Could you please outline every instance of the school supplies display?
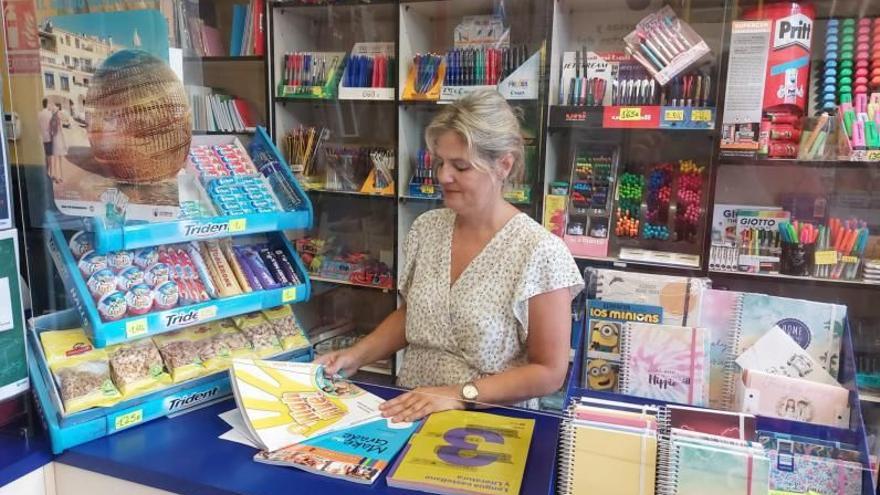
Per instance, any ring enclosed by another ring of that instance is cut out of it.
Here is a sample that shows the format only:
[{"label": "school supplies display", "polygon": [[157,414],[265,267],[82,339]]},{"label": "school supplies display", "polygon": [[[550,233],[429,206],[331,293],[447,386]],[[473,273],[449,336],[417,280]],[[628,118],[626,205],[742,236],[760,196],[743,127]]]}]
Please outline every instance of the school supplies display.
[{"label": "school supplies display", "polygon": [[299,126],[288,131],[284,139],[284,153],[292,170],[296,173],[306,177],[313,176],[316,170],[316,166],[315,161],[319,150],[329,134],[328,130],[324,128]]},{"label": "school supplies display", "polygon": [[674,77],[698,61],[709,52],[709,48],[699,35],[686,23],[680,20],[672,9],[667,6],[657,12],[649,15],[639,22],[635,30],[624,38],[627,53],[640,63],[661,85],[665,85]]},{"label": "school supplies display", "polygon": [[849,390],[837,385],[828,385],[780,375],[770,374],[755,370],[744,370],[741,379],[737,381],[736,408],[744,412],[764,416],[781,418],[846,429],[850,423]]},{"label": "school supplies display", "polygon": [[839,385],[836,379],[821,367],[809,354],[778,326],[774,326],[754,344],[737,357],[736,362],[739,367],[745,370],[754,370],[817,382],[829,385]]},{"label": "school supplies display", "polygon": [[413,163],[413,170],[412,175],[409,181],[408,192],[409,196],[437,199],[442,197],[442,188],[436,175],[436,169],[432,164],[433,159],[431,153],[426,148],[420,148],[415,157],[415,163]]},{"label": "school supplies display", "polygon": [[443,57],[438,54],[429,53],[427,54],[418,54],[413,57],[408,76],[403,99],[435,99],[439,98],[439,88],[442,83],[442,79],[445,75],[446,68]]},{"label": "school supplies display", "polygon": [[663,324],[684,326],[694,324],[699,318],[700,300],[703,293],[710,285],[709,279],[630,272],[598,268],[586,268],[584,275],[588,287],[595,287],[587,296],[603,301],[637,304],[662,308]]},{"label": "school supplies display", "polygon": [[613,195],[619,150],[615,148],[604,149],[592,147],[588,149],[578,150],[575,155],[571,170],[569,200],[566,219],[564,240],[574,255],[604,257],[608,255],[609,238],[609,225],[611,213],[611,202]]},{"label": "school supplies display", "polygon": [[670,426],[679,430],[697,432],[744,441],[754,440],[756,435],[756,417],[750,414],[692,407],[670,404],[667,407]]},{"label": "school supplies display", "polygon": [[241,133],[255,130],[257,124],[248,103],[244,100],[221,92],[217,92],[212,88],[197,86],[186,86],[193,118],[193,129],[198,131],[219,132],[234,132]]},{"label": "school supplies display", "polygon": [[819,226],[814,242],[815,246],[815,258],[813,275],[820,278],[853,280],[858,277],[860,267],[868,244],[870,233],[866,222],[858,219],[843,220],[836,218],[831,218],[826,226]]},{"label": "school supplies display", "polygon": [[440,494],[492,494],[515,495],[519,493],[532,436],[535,420],[501,416],[480,412],[458,411],[447,411],[432,414],[422,423],[396,461],[387,477],[388,485],[392,487],[430,492]]},{"label": "school supplies display", "polygon": [[628,322],[623,327],[620,338],[621,359],[620,390],[623,394],[678,403],[702,406],[708,402],[710,373],[709,364],[709,340],[707,331],[703,328],[662,325]]},{"label": "school supplies display", "polygon": [[336,97],[338,82],[348,59],[345,52],[291,52],[282,55],[280,61],[279,80],[277,84],[277,95],[281,97],[329,99]]},{"label": "school supplies display", "polygon": [[396,48],[394,42],[360,42],[353,45],[339,88],[339,100],[387,100],[394,99],[397,82],[397,71]]},{"label": "school supplies display", "polygon": [[467,86],[496,85],[509,75],[527,59],[528,55],[527,47],[522,45],[511,47],[474,47],[454,48],[445,54],[446,68],[443,84],[447,86]]}]

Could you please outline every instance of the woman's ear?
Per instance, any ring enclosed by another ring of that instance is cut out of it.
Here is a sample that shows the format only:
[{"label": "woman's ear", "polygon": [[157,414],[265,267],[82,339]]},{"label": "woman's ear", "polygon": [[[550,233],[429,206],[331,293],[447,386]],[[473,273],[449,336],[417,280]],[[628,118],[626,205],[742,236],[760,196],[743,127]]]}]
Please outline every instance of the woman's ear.
[{"label": "woman's ear", "polygon": [[500,158],[498,163],[499,165],[497,170],[499,178],[503,181],[507,179],[511,172],[513,167],[514,161],[513,155],[511,153],[507,153]]}]

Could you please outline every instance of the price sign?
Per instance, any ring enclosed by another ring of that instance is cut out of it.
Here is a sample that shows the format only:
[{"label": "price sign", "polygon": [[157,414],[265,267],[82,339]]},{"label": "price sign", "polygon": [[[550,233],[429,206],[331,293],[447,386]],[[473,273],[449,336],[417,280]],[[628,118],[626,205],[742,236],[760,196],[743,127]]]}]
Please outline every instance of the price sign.
[{"label": "price sign", "polygon": [[422,194],[429,195],[434,195],[435,193],[435,189],[433,185],[422,185],[420,189],[422,193]]},{"label": "price sign", "polygon": [[240,218],[238,219],[233,219],[229,221],[229,232],[234,233],[242,232],[246,230],[247,226],[247,218]]},{"label": "price sign", "polygon": [[712,118],[712,111],[707,109],[694,109],[691,113],[691,120],[695,122],[711,122]]},{"label": "price sign", "polygon": [[824,251],[817,251],[815,254],[815,265],[835,265],[837,262],[837,251],[833,250],[826,250]]},{"label": "price sign", "polygon": [[143,409],[138,409],[133,411],[119,415],[113,418],[112,426],[113,430],[121,430],[133,426],[142,422],[143,420]]},{"label": "price sign", "polygon": [[841,259],[842,262],[847,263],[858,263],[859,259],[858,257],[852,256],[843,256]]},{"label": "price sign", "polygon": [[526,194],[524,190],[514,190],[506,192],[507,199],[514,202],[522,202],[526,201]]},{"label": "price sign", "polygon": [[684,110],[678,109],[673,109],[669,110],[665,110],[664,115],[664,120],[669,121],[675,122],[679,122],[684,121]]},{"label": "price sign", "polygon": [[128,338],[132,338],[144,335],[148,333],[148,326],[146,318],[139,318],[139,319],[128,321],[125,326],[126,335]]},{"label": "price sign", "polygon": [[282,302],[285,303],[290,302],[295,300],[297,295],[297,287],[290,287],[284,289],[282,293]]},{"label": "price sign", "polygon": [[880,150],[868,150],[866,154],[866,160],[869,161],[880,161]]},{"label": "price sign", "polygon": [[619,109],[618,118],[621,121],[632,121],[641,120],[642,116],[641,109],[640,107],[623,107]]},{"label": "price sign", "polygon": [[200,321],[205,319],[212,318],[216,317],[218,309],[217,305],[211,305],[198,310],[198,318]]}]

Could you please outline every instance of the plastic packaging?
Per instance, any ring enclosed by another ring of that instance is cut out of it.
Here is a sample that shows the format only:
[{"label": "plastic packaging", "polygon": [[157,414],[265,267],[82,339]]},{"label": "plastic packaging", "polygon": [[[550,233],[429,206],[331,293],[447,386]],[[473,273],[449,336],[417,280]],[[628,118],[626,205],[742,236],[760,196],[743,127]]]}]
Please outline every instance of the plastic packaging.
[{"label": "plastic packaging", "polygon": [[171,383],[171,377],[165,370],[161,355],[151,339],[143,339],[131,343],[121,344],[107,348],[107,352],[109,356],[110,371],[113,381],[123,396],[127,398],[159,389]]}]

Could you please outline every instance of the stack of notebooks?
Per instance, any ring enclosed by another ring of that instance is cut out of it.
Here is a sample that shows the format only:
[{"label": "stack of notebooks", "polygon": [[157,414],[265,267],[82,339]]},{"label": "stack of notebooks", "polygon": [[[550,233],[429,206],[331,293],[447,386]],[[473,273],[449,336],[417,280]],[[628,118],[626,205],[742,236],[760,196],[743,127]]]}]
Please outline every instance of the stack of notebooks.
[{"label": "stack of notebooks", "polygon": [[265,52],[265,2],[260,0],[251,0],[245,4],[232,4],[232,23],[229,32],[229,50],[223,46],[222,33],[218,28],[216,11],[218,2],[207,2],[195,0],[160,0],[159,9],[167,19],[171,45],[183,49],[184,53],[201,57],[242,56],[262,56]]},{"label": "stack of notebooks", "polygon": [[226,94],[218,93],[212,88],[191,85],[187,85],[186,90],[190,101],[190,105],[193,117],[193,129],[198,131],[221,132],[251,132],[255,130],[256,124],[252,113],[246,101]]},{"label": "stack of notebooks", "polygon": [[230,37],[230,56],[262,56],[265,52],[265,33],[264,29],[265,3],[260,0],[251,0],[247,5],[237,4],[233,6],[233,22]]},{"label": "stack of notebooks", "polygon": [[767,431],[757,431],[757,440],[767,451],[771,462],[770,481],[770,489],[785,493],[808,493],[842,495],[861,495],[864,470],[861,462],[863,457],[855,445]]},{"label": "stack of notebooks", "polygon": [[238,409],[220,415],[234,429],[220,437],[261,449],[253,458],[257,462],[292,467],[323,475],[360,483],[373,484],[418,426],[412,423],[393,423],[382,417],[378,407],[384,400],[348,382],[335,382],[325,378],[321,367],[310,363],[293,363],[244,359],[235,359],[230,369],[231,382]]}]

